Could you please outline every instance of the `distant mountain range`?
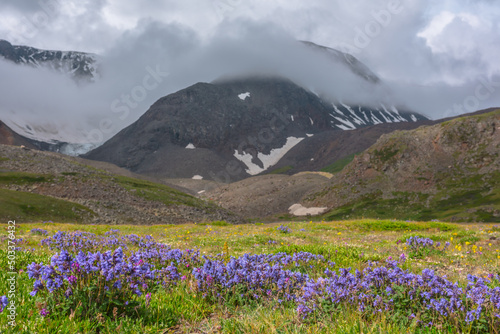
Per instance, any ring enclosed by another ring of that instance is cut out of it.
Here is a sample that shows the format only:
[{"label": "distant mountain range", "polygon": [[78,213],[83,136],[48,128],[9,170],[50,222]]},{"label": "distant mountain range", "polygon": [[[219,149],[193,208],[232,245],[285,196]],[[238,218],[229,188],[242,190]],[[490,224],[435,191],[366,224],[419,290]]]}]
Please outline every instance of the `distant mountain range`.
[{"label": "distant mountain range", "polygon": [[27,46],[12,45],[10,42],[0,39],[0,56],[5,59],[17,64],[50,69],[69,76],[77,81],[92,82],[99,78],[99,56],[92,54],[83,52],[67,51],[57,51],[43,50]]},{"label": "distant mountain range", "polygon": [[[331,101],[283,77],[269,76],[246,76],[221,79],[208,83],[198,83],[177,92],[161,98],[137,121],[120,132],[101,146],[85,155],[89,159],[111,162],[136,172],[164,178],[195,178],[230,182],[269,171],[280,164],[280,160],[285,156],[290,163],[286,166],[291,171],[317,168],[321,161],[328,163],[333,161],[321,154],[325,147],[325,142],[318,143],[317,138],[331,138],[330,133],[386,124],[382,133],[401,128],[408,128],[426,121],[427,117],[403,108],[374,101],[368,105],[349,104],[338,101]],[[16,64],[48,68],[70,76],[76,80],[96,81],[99,75],[99,59],[96,55],[80,52],[47,51],[25,46],[14,46],[3,39],[0,43],[0,56]],[[319,58],[325,56],[334,64],[343,66],[371,86],[381,85],[383,81],[365,65],[351,55],[306,41],[300,42],[315,51]],[[46,138],[38,138],[36,131],[43,131],[38,127],[30,125],[16,125],[26,129],[24,134],[37,148],[72,154],[85,152],[91,147],[84,144],[76,145],[55,140],[47,142]],[[334,157],[357,152],[345,151],[340,146]],[[300,147],[307,147],[307,152],[296,149]]]}]

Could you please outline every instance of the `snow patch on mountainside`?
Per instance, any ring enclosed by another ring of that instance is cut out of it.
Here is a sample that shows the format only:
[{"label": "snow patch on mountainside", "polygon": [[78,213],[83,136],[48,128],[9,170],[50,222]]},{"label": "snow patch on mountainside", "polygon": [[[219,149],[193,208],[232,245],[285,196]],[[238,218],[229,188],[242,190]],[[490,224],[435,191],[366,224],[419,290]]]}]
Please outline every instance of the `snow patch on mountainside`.
[{"label": "snow patch on mountainside", "polygon": [[316,215],[324,213],[327,209],[327,207],[313,207],[307,208],[300,204],[294,204],[288,208],[289,212],[291,215],[299,216]]},{"label": "snow patch on mountainside", "polygon": [[248,97],[250,97],[250,92],[245,92],[247,93],[242,93],[237,96],[242,100],[244,100]]},{"label": "snow patch on mountainside", "polygon": [[283,147],[279,148],[272,149],[269,154],[264,154],[259,152],[257,155],[258,159],[262,162],[263,167],[256,164],[252,161],[253,157],[251,154],[243,152],[241,155],[236,149],[234,155],[238,160],[244,163],[247,167],[246,172],[251,175],[256,175],[265,171],[270,167],[276,164],[287,152],[305,138],[288,137],[287,141]]}]

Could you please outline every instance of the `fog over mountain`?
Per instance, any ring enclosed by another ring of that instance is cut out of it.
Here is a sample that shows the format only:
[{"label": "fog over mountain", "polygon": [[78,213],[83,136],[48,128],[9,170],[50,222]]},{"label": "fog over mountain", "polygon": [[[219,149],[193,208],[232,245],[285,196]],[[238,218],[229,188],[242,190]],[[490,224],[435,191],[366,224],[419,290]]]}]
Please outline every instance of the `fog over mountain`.
[{"label": "fog over mountain", "polygon": [[[221,77],[261,73],[284,76],[315,93],[348,103],[368,104],[378,101],[400,105],[433,118],[450,116],[500,104],[500,66],[496,58],[500,50],[499,10],[492,1],[445,1],[439,4],[428,1],[353,1],[349,3],[322,1],[278,1],[271,3],[260,1],[149,1],[145,4],[129,1],[65,1],[49,0],[38,2],[7,0],[0,4],[0,37],[16,45],[27,45],[43,49],[70,50],[97,53],[100,58],[100,81],[86,85],[76,83],[66,76],[54,73],[49,70],[15,65],[0,59],[0,119],[12,120],[8,125],[14,129],[24,126],[27,119],[45,129],[48,138],[76,142],[102,142],[136,120],[159,98],[199,82],[210,82]],[[333,64],[327,56],[296,41],[305,40],[353,54],[383,80],[376,86],[354,74],[341,64]]]}]

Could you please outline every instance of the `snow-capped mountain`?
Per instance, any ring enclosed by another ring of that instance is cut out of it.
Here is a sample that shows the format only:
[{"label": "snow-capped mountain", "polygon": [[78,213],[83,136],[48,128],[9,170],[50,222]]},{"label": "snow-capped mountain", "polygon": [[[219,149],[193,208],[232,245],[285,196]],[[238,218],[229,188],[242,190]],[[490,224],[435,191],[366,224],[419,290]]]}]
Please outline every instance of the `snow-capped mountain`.
[{"label": "snow-capped mountain", "polygon": [[36,67],[41,67],[51,69],[63,74],[68,75],[72,78],[79,81],[88,82],[96,81],[99,77],[99,56],[89,53],[70,51],[58,51],[42,50],[27,46],[13,45],[5,40],[0,40],[0,57],[18,64],[28,65]]},{"label": "snow-capped mountain", "polygon": [[[230,174],[230,180],[240,179],[267,171],[298,144],[306,142],[315,135],[325,131],[351,130],[383,123],[393,124],[418,122],[427,119],[421,115],[386,103],[374,102],[368,106],[329,100],[307,87],[303,87],[283,77],[246,77],[235,79],[220,79],[210,83],[199,83],[158,100],[143,117],[88,155],[93,159],[110,161],[135,171],[169,177],[190,177],[215,179],[231,165],[241,172]],[[19,65],[51,69],[79,81],[94,82],[99,78],[100,62],[98,56],[81,52],[46,51],[26,46],[15,46],[4,40],[0,40],[0,57]],[[50,119],[43,120],[43,124],[29,119],[20,119],[13,113],[7,113],[7,119],[1,119],[14,131],[34,141],[39,148],[74,155],[83,154],[95,148],[96,143],[85,143],[85,130],[77,124],[71,124],[55,126]],[[379,87],[383,82],[368,67],[351,55],[306,41],[301,41],[311,51],[308,55],[314,60],[316,56],[332,66],[339,66],[360,78],[368,87]],[[123,132],[129,133],[129,137],[121,138]],[[269,123],[275,119],[279,125]]]}]

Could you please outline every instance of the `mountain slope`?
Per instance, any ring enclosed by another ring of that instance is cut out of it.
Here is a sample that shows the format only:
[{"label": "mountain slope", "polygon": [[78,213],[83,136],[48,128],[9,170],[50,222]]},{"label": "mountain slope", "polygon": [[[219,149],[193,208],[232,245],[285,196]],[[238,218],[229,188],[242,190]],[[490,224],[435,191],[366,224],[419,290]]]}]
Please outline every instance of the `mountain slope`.
[{"label": "mountain slope", "polygon": [[[82,223],[99,223],[168,224],[222,220],[239,223],[244,220],[211,203],[204,201],[173,187],[128,173],[122,173],[117,167],[111,168],[101,163],[89,162],[79,158],[74,158],[55,153],[23,149],[12,146],[0,145],[0,218],[21,222],[42,220],[75,221]],[[93,165],[108,170],[91,167]]]},{"label": "mountain slope", "polygon": [[332,48],[327,47],[316,44],[309,41],[300,41],[300,42],[314,50],[318,51],[327,55],[333,60],[337,62],[342,62],[346,66],[352,70],[352,72],[369,82],[376,84],[380,83],[381,79],[374,73],[364,64],[358,60],[358,59],[351,55]]},{"label": "mountain slope", "polygon": [[335,105],[325,102],[318,97],[286,79],[255,77],[205,83],[199,83],[158,100],[139,120],[123,130],[100,147],[85,155],[86,158],[111,162],[139,173],[164,177],[175,177],[190,178],[194,176],[226,182],[238,180],[266,171],[294,146],[324,131],[345,130],[385,122],[414,122],[425,119],[423,116],[386,107],[372,108],[359,106]]},{"label": "mountain slope", "polygon": [[0,144],[6,145],[23,146],[33,149],[37,147],[28,139],[20,135],[14,131],[1,121],[0,122]]},{"label": "mountain slope", "polygon": [[95,81],[99,75],[99,61],[97,55],[82,52],[68,51],[59,51],[43,50],[27,46],[13,45],[7,41],[0,39],[0,57],[17,64],[26,65],[51,69],[63,74],[68,75],[74,79],[89,82]]},{"label": "mountain slope", "polygon": [[349,131],[328,131],[317,134],[305,141],[301,142],[291,149],[276,165],[269,169],[269,173],[276,173],[292,175],[304,171],[316,171],[323,170],[329,172],[329,166],[335,165],[339,160],[352,158],[355,154],[359,154],[374,144],[382,134],[389,133],[398,130],[408,130],[415,129],[421,126],[436,124],[436,121],[428,121],[392,123],[387,123],[364,127]]},{"label": "mountain slope", "polygon": [[[82,52],[41,50],[33,47],[13,45],[7,41],[0,39],[0,57],[15,64],[51,69],[80,81],[92,82],[99,78],[101,62],[99,56]],[[81,138],[87,138],[85,130],[75,126],[75,131],[67,132],[55,124],[38,124],[29,119],[9,119],[10,114],[5,114],[2,120],[20,134],[33,140],[38,148],[73,155],[85,153],[94,148],[97,144],[81,142]],[[375,108],[371,107],[348,105],[339,102],[334,105],[321,101],[327,107],[318,109],[321,115],[328,109],[328,118],[321,121],[336,129],[349,130],[374,124],[408,121],[416,121],[424,119],[417,114],[400,112],[391,106],[384,106],[374,101]],[[349,72],[362,78],[367,84],[361,89],[377,91],[382,81],[365,65],[351,55],[306,41],[299,41],[303,46],[313,52],[306,52],[304,61],[312,63],[320,62],[327,66],[334,68],[344,67]],[[217,172],[222,175],[211,178],[228,179],[226,166],[230,158],[208,146],[210,151],[198,152],[207,163],[216,166]],[[257,153],[248,155],[244,152],[239,151],[239,160],[250,161],[243,164],[235,163],[250,171],[250,176],[264,170],[277,161],[263,161],[257,157]],[[236,81],[240,82],[239,92],[231,92],[232,96],[248,93],[250,89],[258,94],[259,88],[255,87],[255,78],[248,77],[233,81],[225,84],[237,88]],[[295,92],[286,90],[279,92],[277,88],[265,93],[269,96],[271,92],[278,94],[275,105],[268,105],[268,107],[282,109],[286,95]],[[302,105],[313,103],[307,108],[316,108],[321,95],[300,101]],[[279,146],[271,144],[271,149],[277,149],[288,143],[287,148],[299,140],[287,142],[287,137],[280,139]],[[174,166],[170,166],[174,169],[167,176],[188,176],[182,167],[177,171]],[[212,83],[221,89],[225,82],[220,80]],[[236,177],[229,172],[231,180],[242,178],[248,176],[243,174]],[[314,121],[314,117],[308,117],[301,120],[305,123]],[[332,76],[332,84],[341,79]],[[241,106],[235,103],[231,108],[238,108]],[[216,102],[211,109],[218,109]],[[280,155],[284,154],[286,150],[280,150]],[[247,102],[256,98],[255,97],[246,99]],[[156,170],[146,172],[156,174]],[[258,151],[265,154],[269,153],[265,147],[266,152]],[[289,120],[296,115],[290,114]],[[42,109],[35,112],[43,113]],[[173,146],[169,151],[176,150]],[[257,136],[258,132],[251,135]],[[215,95],[220,98],[220,94]]]},{"label": "mountain slope", "polygon": [[310,206],[326,206],[332,210],[324,217],[331,219],[341,219],[361,217],[372,217],[428,220],[433,218],[460,221],[500,221],[500,109],[489,113],[454,119],[437,125],[425,127],[410,131],[398,131],[382,136],[374,145],[357,157],[340,173],[335,175],[322,190],[312,192],[304,198],[303,204]]}]

